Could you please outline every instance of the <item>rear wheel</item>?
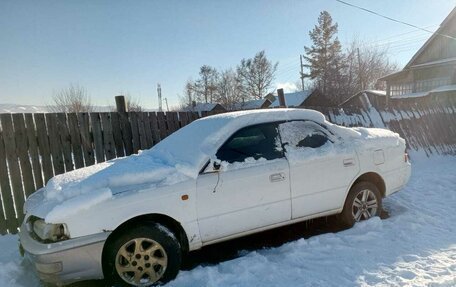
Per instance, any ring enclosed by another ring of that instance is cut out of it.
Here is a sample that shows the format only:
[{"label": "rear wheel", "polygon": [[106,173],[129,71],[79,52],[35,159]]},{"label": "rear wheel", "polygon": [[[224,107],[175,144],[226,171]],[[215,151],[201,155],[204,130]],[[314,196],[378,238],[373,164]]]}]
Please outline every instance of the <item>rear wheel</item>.
[{"label": "rear wheel", "polygon": [[351,227],[357,222],[368,219],[375,216],[380,216],[382,208],[382,198],[380,192],[377,187],[373,184],[369,182],[359,182],[352,187],[348,195],[342,212],[339,216],[341,222],[344,226]]},{"label": "rear wheel", "polygon": [[175,278],[180,268],[181,262],[181,251],[179,242],[171,232],[164,226],[154,223],[150,225],[139,226],[124,231],[117,237],[108,243],[107,249],[103,257],[103,267],[105,277],[109,283],[115,286],[156,286],[167,282]]}]

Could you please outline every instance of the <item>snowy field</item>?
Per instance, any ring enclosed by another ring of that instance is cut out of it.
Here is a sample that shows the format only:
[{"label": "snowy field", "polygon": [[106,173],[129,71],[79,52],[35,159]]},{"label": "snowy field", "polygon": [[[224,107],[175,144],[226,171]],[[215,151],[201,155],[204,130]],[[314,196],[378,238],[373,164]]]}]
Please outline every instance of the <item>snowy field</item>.
[{"label": "snowy field", "polygon": [[[328,233],[286,243],[279,247],[240,253],[238,258],[213,265],[200,265],[188,271],[181,271],[177,278],[166,286],[456,286],[456,157],[438,157],[430,159],[420,159],[413,162],[413,172],[412,177],[406,189],[386,199],[384,204],[391,217],[384,220],[377,218],[357,224],[354,228],[336,233]],[[27,265],[23,263],[17,250],[17,236],[2,236],[0,240],[0,286],[25,286],[29,287],[42,286]],[[96,282],[79,283],[77,286],[103,286]]]}]

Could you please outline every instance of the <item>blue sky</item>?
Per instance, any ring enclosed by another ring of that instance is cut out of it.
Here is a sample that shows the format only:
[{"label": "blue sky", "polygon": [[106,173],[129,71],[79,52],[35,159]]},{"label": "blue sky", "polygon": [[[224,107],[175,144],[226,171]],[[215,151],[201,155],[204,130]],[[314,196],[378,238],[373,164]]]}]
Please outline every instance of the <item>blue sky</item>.
[{"label": "blue sky", "polygon": [[[298,80],[299,54],[303,52],[303,46],[310,44],[308,34],[315,24],[320,11],[328,10],[339,25],[339,38],[343,44],[356,37],[375,45],[389,46],[391,59],[403,66],[430,35],[347,6],[333,0],[307,1],[282,0],[278,1],[236,0],[214,1],[98,1],[90,0],[68,1],[26,1],[0,0],[0,103],[10,103],[40,105],[51,103],[52,93],[75,82],[87,88],[93,102],[98,105],[113,105],[115,95],[126,93],[140,100],[143,105],[149,108],[157,108],[156,84],[161,83],[163,96],[168,98],[171,105],[178,104],[177,94],[182,94],[185,81],[191,77],[196,78],[200,66],[206,64],[222,69],[236,66],[242,58],[251,57],[260,50],[265,50],[269,59],[280,62],[275,84],[293,83]],[[347,1],[434,31],[456,4],[456,0],[395,0],[373,1],[349,0]]]}]

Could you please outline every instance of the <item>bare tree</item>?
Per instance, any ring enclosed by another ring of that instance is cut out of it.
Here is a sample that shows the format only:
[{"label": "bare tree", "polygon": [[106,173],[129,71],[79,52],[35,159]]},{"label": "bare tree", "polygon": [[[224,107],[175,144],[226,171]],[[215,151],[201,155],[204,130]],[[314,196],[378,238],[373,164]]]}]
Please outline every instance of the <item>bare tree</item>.
[{"label": "bare tree", "polygon": [[126,97],[126,101],[127,111],[130,112],[140,112],[144,111],[143,107],[142,107],[139,99],[137,98],[132,97],[132,96],[127,94]]},{"label": "bare tree", "polygon": [[179,108],[182,109],[186,109],[191,110],[191,108],[195,102],[200,101],[200,102],[204,101],[204,97],[203,92],[202,94],[200,88],[191,78],[186,81],[186,83],[183,92],[183,96],[178,95],[179,101]]},{"label": "bare tree", "polygon": [[248,99],[249,98],[260,99],[265,96],[268,90],[271,86],[271,84],[274,79],[276,70],[277,70],[278,62],[274,64],[266,58],[265,51],[260,51],[253,58],[249,59],[242,59],[240,64],[237,68],[237,72],[242,85],[243,91]]},{"label": "bare tree", "polygon": [[195,93],[195,97],[198,102],[204,102],[206,103],[213,102],[216,88],[216,84],[218,79],[218,71],[212,67],[207,65],[200,66],[199,76],[201,77],[193,84],[194,88],[193,89]]},{"label": "bare tree", "polygon": [[244,98],[243,96],[241,82],[239,78],[237,73],[231,69],[228,69],[221,72],[219,79],[217,83],[216,96],[216,101],[229,110],[234,110],[243,102]]},{"label": "bare tree", "polygon": [[183,101],[189,106],[191,106],[195,98],[195,83],[190,79],[188,80],[187,81],[184,90],[184,97]]},{"label": "bare tree", "polygon": [[186,82],[183,92],[183,96],[179,95],[178,94],[179,103],[177,107],[175,108],[178,110],[182,110],[191,111],[193,108],[193,104],[197,102],[198,96],[197,94],[198,92],[196,84],[192,79],[188,79]]},{"label": "bare tree", "polygon": [[58,91],[53,95],[53,104],[46,107],[51,112],[79,113],[84,112],[92,112],[94,109],[89,96],[86,89],[83,86],[71,84],[68,88],[65,88]]},{"label": "bare tree", "polygon": [[377,80],[384,75],[392,73],[398,70],[397,64],[390,61],[388,57],[388,50],[386,46],[384,48],[363,43],[357,40],[353,40],[346,52],[346,59],[347,67],[345,73],[347,77],[347,90],[348,94],[353,94],[361,90],[368,89],[386,89],[381,85],[384,84],[377,81]]}]

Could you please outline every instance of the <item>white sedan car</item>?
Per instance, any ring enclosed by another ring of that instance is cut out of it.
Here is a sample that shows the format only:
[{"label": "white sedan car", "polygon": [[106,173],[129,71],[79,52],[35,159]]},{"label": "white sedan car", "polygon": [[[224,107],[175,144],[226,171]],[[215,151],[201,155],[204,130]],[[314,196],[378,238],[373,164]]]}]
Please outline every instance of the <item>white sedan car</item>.
[{"label": "white sedan car", "polygon": [[317,217],[339,214],[340,221],[348,226],[380,214],[383,198],[403,188],[410,176],[411,167],[405,152],[405,141],[389,130],[360,128],[345,128],[329,123],[320,112],[300,109],[276,109],[227,113],[200,119],[174,133],[149,150],[131,156],[110,161],[56,176],[43,188],[28,198],[24,207],[25,217],[20,234],[20,241],[27,258],[31,260],[40,278],[45,281],[60,284],[82,280],[103,278],[116,286],[150,286],[167,282],[177,276],[183,255],[202,246]]}]

